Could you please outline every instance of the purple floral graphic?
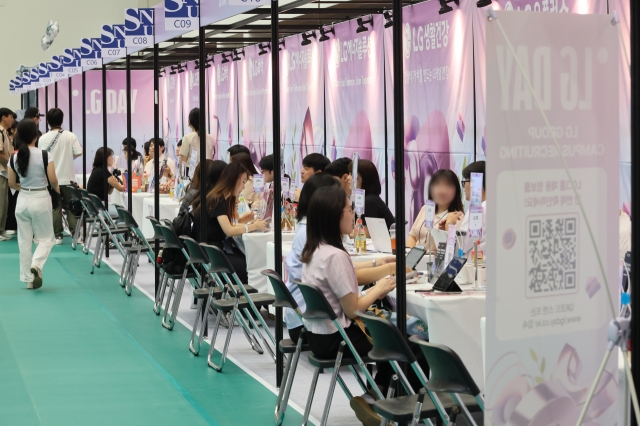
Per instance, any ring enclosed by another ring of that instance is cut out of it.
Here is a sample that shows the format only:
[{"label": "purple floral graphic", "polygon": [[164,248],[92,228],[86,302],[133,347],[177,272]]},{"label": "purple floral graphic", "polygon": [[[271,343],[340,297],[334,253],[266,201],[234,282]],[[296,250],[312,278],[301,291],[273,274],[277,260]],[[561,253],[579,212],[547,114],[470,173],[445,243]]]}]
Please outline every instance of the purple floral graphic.
[{"label": "purple floral graphic", "polygon": [[355,118],[351,123],[342,156],[351,158],[354,152],[358,152],[360,158],[366,159],[375,163],[373,156],[373,146],[370,123],[366,112],[362,110],[357,113]]},{"label": "purple floral graphic", "polygon": [[313,128],[310,109],[307,108],[302,126],[302,130],[299,143],[300,147],[300,165],[302,161],[308,154],[316,152],[314,141]]}]

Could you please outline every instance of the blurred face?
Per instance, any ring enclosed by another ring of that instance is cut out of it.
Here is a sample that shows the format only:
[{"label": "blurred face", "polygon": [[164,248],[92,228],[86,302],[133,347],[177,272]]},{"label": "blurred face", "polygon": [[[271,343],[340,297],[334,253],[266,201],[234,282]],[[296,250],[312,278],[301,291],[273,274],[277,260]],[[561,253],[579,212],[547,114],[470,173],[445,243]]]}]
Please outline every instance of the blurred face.
[{"label": "blurred face", "polygon": [[268,183],[273,182],[274,171],[263,170],[262,173],[264,175],[264,179],[265,183]]},{"label": "blurred face", "polygon": [[149,146],[149,156],[152,157],[154,156],[155,151],[155,147],[153,142],[151,142]]},{"label": "blurred face", "polygon": [[348,197],[345,197],[345,203],[340,224],[341,234],[352,234],[354,227],[354,212],[350,201]]},{"label": "blurred face", "polygon": [[444,209],[448,208],[454,198],[456,194],[456,188],[449,182],[445,180],[441,180],[431,185],[431,194],[436,205]]},{"label": "blurred face", "polygon": [[465,194],[465,199],[468,201],[470,201],[470,195],[471,191],[470,186],[470,180],[464,179],[462,181]]},{"label": "blurred face", "polygon": [[113,167],[114,159],[114,157],[112,153],[108,158],[107,161],[107,166],[109,167]]},{"label": "blurred face", "polygon": [[301,172],[301,179],[302,183],[305,183],[307,179],[309,179],[312,175],[316,173],[314,169],[311,167],[304,166]]},{"label": "blurred face", "polygon": [[362,187],[362,178],[360,174],[358,174],[357,177],[356,187],[357,189],[361,189]]},{"label": "blurred face", "polygon": [[240,177],[237,182],[236,185],[234,192],[234,196],[238,197],[244,189],[245,185],[247,181],[247,174],[245,173],[240,176]]},{"label": "blurred face", "polygon": [[181,146],[176,146],[175,151],[176,158],[180,159],[178,158],[180,158],[179,153]]},{"label": "blurred face", "polygon": [[[35,117],[33,120],[36,124],[37,125],[39,126],[40,118],[41,117]],[[10,120],[11,118],[11,123],[13,123],[13,118],[11,115]]]}]

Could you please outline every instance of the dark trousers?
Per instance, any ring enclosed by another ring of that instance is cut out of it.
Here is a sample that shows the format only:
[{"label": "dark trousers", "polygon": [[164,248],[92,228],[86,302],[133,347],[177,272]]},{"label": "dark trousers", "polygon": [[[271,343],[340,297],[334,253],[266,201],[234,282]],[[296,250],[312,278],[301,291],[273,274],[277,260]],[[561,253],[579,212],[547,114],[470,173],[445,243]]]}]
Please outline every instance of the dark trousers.
[{"label": "dark trousers", "polygon": [[17,231],[17,223],[15,213],[18,194],[17,190],[13,196],[10,190],[9,192],[9,198],[8,209],[6,226],[6,230],[10,230]]},{"label": "dark trousers", "polygon": [[225,252],[226,256],[233,267],[241,283],[248,284],[248,276],[247,269],[246,256],[238,249],[234,247],[233,250],[233,254],[229,254],[228,252]]}]

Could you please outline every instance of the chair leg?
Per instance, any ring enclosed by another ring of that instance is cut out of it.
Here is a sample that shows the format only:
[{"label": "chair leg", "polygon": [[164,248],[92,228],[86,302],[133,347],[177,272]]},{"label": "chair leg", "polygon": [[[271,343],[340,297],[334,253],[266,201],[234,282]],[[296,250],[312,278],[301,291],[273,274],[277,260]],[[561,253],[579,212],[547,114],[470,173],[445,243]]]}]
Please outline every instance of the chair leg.
[{"label": "chair leg", "polygon": [[[172,330],[174,326],[178,311],[181,300],[183,290],[184,286],[186,280],[187,270],[185,269],[181,280],[180,280],[176,289],[176,292],[171,309],[170,317],[167,323],[164,319],[162,324],[166,329]],[[166,312],[165,317],[166,319]]]},{"label": "chair leg", "polygon": [[360,375],[359,375],[354,367],[355,366],[348,366],[349,369],[352,373],[356,379],[359,385],[365,394],[368,391]]},{"label": "chair leg", "polygon": [[340,368],[345,344],[343,341],[340,345],[336,359],[335,365],[332,371],[332,375],[329,389],[326,400],[322,418],[320,426],[326,426],[328,419],[330,408],[332,401],[337,380],[337,376]]},{"label": "chair leg", "polygon": [[321,370],[317,368],[314,373],[313,380],[312,378],[311,386],[308,397],[303,418],[302,426],[306,426],[307,425],[314,396],[320,371]]},{"label": "chair leg", "polygon": [[[242,310],[251,323],[253,327],[253,331],[257,334],[264,344],[269,354],[275,362],[276,358],[274,353],[272,349],[260,331],[250,312],[246,308]],[[262,320],[263,328],[268,331],[268,329]],[[258,313],[259,320],[263,317]]]},{"label": "chair leg", "polygon": [[84,212],[83,212],[80,217],[76,224],[76,228],[74,232],[72,243],[72,249],[75,250],[77,245],[77,243],[80,233],[80,229],[82,228],[83,224],[84,216]]},{"label": "chair leg", "polygon": [[282,382],[277,401],[276,403],[275,416],[276,425],[280,426],[284,419],[289,397],[298,363],[302,345],[303,343],[302,338],[299,338],[295,352],[288,357],[286,366],[283,375]]},{"label": "chair leg", "polygon": [[[190,340],[189,349],[196,357],[199,353],[200,347],[199,343],[198,324],[199,323],[203,308],[207,306],[206,301],[202,299],[198,299],[196,317],[194,322]],[[196,347],[194,344],[197,340],[198,344]],[[202,324],[205,323],[203,318]]]},{"label": "chair leg", "polygon": [[[244,286],[240,281],[236,274],[234,272],[233,278],[247,300],[251,309],[255,314],[259,321],[263,327],[264,331],[270,339],[272,344],[277,348],[277,344],[274,337],[271,333],[262,316],[247,292]],[[225,278],[228,284],[233,285],[229,279],[225,273]],[[270,353],[275,361],[275,356],[272,350],[268,349]]]},{"label": "chair leg", "polygon": [[127,249],[125,258],[124,258],[120,276],[119,283],[121,287],[125,287],[126,285],[128,269],[128,265],[130,260],[131,254],[132,254],[130,249]]},{"label": "chair leg", "polygon": [[[221,358],[220,365],[215,364],[212,359],[213,353],[215,349],[215,340],[219,329],[220,319],[220,315],[217,315],[216,321],[213,334],[209,352],[208,357],[208,366],[214,368],[216,371],[221,372],[224,366],[226,359],[229,345],[231,337],[233,331],[233,327],[230,327],[227,333],[227,335]],[[233,309],[232,316],[234,316],[238,308],[238,302],[236,298],[236,303]]]},{"label": "chair leg", "polygon": [[88,254],[89,248],[92,241],[94,229],[95,229],[95,223],[90,224],[88,235],[89,236],[85,236],[85,240],[83,250],[84,255]]},{"label": "chair leg", "polygon": [[255,328],[252,330],[247,324],[242,313],[238,310],[235,316],[235,320],[231,321],[230,328],[232,328],[234,321],[237,322],[242,329],[246,338],[250,344],[253,350],[260,354],[265,353],[254,333]]},{"label": "chair leg", "polygon": [[97,267],[101,267],[101,264],[103,256],[105,251],[105,247],[108,245],[109,241],[107,237],[105,236],[100,240],[102,240],[101,244],[101,248],[99,253],[96,265]]},{"label": "chair leg", "polygon": [[352,400],[353,396],[348,387],[344,382],[339,372],[336,378],[337,382],[345,394],[348,400]]},{"label": "chair leg", "polygon": [[96,246],[94,250],[94,254],[93,258],[92,267],[90,273],[93,274],[96,266],[98,257],[101,249],[102,247],[102,241],[101,237],[98,237],[96,241]]},{"label": "chair leg", "polygon": [[161,275],[159,292],[156,295],[156,299],[153,310],[156,315],[159,315],[161,311],[161,307],[164,297],[165,290],[168,283],[168,277],[164,271],[163,271]]},{"label": "chair leg", "polygon": [[173,295],[173,290],[175,283],[175,279],[171,278],[169,278],[170,282],[168,293],[166,298],[165,303],[164,313],[162,321],[163,327],[166,322],[166,319],[169,312],[170,303]]},{"label": "chair leg", "polygon": [[129,297],[131,294],[133,285],[134,285],[135,278],[137,271],[139,263],[140,253],[141,248],[139,245],[137,251],[132,254],[130,264],[131,264],[130,269],[131,269],[128,275],[125,287],[125,292]]},{"label": "chair leg", "polygon": [[452,393],[450,394],[458,406],[466,420],[468,425],[473,426],[477,426],[477,424],[473,418],[468,410],[468,409],[457,393]]}]

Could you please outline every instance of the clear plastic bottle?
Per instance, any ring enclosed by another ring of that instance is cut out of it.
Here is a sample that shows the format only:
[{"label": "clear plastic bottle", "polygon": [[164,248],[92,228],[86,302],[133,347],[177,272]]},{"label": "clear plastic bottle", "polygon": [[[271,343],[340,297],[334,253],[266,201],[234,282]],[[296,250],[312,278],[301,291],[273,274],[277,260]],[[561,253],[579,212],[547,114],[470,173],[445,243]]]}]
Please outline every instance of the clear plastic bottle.
[{"label": "clear plastic bottle", "polygon": [[396,255],[396,225],[395,223],[390,226],[389,231],[391,242],[392,254]]},{"label": "clear plastic bottle", "polygon": [[247,212],[249,210],[247,204],[243,195],[241,194],[240,194],[238,202],[238,214],[241,216]]},{"label": "clear plastic bottle", "polygon": [[356,225],[354,230],[355,248],[357,254],[362,254],[366,253],[366,236],[363,223],[361,218],[357,218]]}]

